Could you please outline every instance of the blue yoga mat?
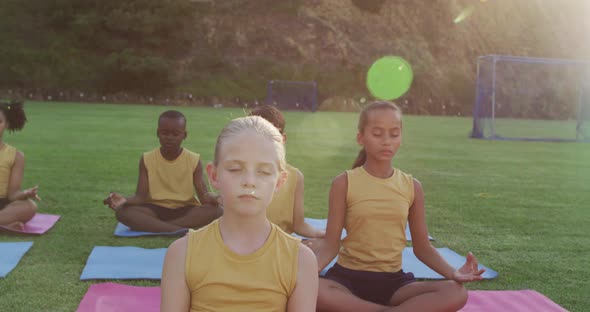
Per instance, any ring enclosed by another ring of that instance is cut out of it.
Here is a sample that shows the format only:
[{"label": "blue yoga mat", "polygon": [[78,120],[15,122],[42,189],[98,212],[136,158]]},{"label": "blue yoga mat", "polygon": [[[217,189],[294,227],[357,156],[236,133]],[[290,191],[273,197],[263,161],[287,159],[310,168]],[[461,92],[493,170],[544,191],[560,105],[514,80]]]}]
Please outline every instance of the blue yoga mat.
[{"label": "blue yoga mat", "polygon": [[136,247],[128,247],[96,246],[92,251],[80,278],[80,280],[102,279],[161,279],[162,270],[166,251],[166,248],[152,249],[147,249]]},{"label": "blue yoga mat", "polygon": [[182,229],[172,232],[149,232],[133,231],[127,226],[119,222],[116,227],[114,234],[115,236],[124,237],[128,237],[151,236],[177,236],[184,235],[189,229]]},{"label": "blue yoga mat", "polygon": [[[322,229],[326,229],[327,225],[327,219],[321,219],[305,218],[305,221],[309,224],[317,228]],[[406,229],[406,237],[407,241],[411,241],[411,235],[409,227],[407,224]],[[343,230],[341,238],[342,239],[346,236],[346,232],[343,228]],[[433,241],[434,239],[429,234],[429,240]],[[299,238],[301,236],[295,235]]]},{"label": "blue yoga mat", "polygon": [[[402,269],[406,272],[412,272],[417,279],[444,279],[444,277],[435,272],[423,263],[414,255],[412,247],[406,247],[402,254]],[[436,248],[441,255],[452,267],[457,268],[461,267],[465,263],[466,259],[465,257],[458,254],[452,250],[446,247],[444,248]],[[479,263],[479,268],[485,268],[486,270],[483,274],[483,279],[493,279],[499,276],[497,272],[480,264]],[[337,257],[319,274],[323,276],[327,271],[330,268],[336,263]]]},{"label": "blue yoga mat", "polygon": [[32,246],[34,242],[0,242],[0,278],[6,277],[18,264],[22,258]]}]

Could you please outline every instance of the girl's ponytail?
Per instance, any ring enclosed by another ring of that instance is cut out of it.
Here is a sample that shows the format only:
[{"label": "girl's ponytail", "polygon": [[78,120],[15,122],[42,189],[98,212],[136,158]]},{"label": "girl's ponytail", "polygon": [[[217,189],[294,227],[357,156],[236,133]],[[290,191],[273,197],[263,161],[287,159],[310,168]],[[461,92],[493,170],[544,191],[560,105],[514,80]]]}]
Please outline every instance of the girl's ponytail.
[{"label": "girl's ponytail", "polygon": [[367,157],[367,155],[366,151],[363,147],[359,152],[357,157],[354,162],[352,166],[352,169],[362,166],[366,161]]}]

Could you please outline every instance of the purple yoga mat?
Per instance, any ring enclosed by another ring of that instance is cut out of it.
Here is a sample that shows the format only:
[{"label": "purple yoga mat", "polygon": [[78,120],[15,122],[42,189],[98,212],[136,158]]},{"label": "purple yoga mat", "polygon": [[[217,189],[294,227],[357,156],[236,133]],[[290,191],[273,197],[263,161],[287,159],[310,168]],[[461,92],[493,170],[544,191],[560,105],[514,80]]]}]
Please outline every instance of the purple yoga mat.
[{"label": "purple yoga mat", "polygon": [[38,235],[46,233],[50,229],[51,229],[60,218],[60,215],[43,214],[37,213],[31,220],[24,225],[24,231],[16,230],[9,229],[3,226],[0,226],[0,230],[7,232],[27,234],[34,234]]},{"label": "purple yoga mat", "polygon": [[78,307],[77,312],[130,312],[134,311],[149,312],[160,312],[160,287],[142,287],[113,283],[100,283],[91,285]]},{"label": "purple yoga mat", "polygon": [[558,305],[543,295],[533,290],[521,290],[517,291],[469,291],[469,296],[468,301],[464,308],[459,312],[487,312],[508,311],[531,312],[567,312],[567,310]]}]

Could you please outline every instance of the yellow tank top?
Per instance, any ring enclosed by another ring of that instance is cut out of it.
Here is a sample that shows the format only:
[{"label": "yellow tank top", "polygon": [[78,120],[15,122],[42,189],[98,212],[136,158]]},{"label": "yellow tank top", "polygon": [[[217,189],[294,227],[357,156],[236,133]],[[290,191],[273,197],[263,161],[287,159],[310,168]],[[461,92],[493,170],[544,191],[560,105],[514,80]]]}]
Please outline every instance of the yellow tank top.
[{"label": "yellow tank top", "polygon": [[17,150],[13,147],[5,143],[0,148],[0,198],[8,198],[8,185],[13,165],[14,165]]},{"label": "yellow tank top", "polygon": [[196,197],[193,180],[193,174],[198,164],[200,156],[184,148],[180,155],[176,159],[171,161],[167,160],[162,156],[159,147],[149,152],[143,154],[144,163],[147,169],[150,199],[150,203],[173,209],[191,205],[201,205]]},{"label": "yellow tank top", "polygon": [[264,245],[253,253],[248,255],[238,255],[227,247],[220,236],[219,219],[198,230],[191,230],[188,235],[188,244],[185,265],[185,278],[191,294],[191,312],[249,312],[286,311],[288,299],[295,288],[298,266],[299,240],[283,232],[275,225],[271,223],[271,232]]},{"label": "yellow tank top", "polygon": [[278,191],[273,196],[273,198],[270,204],[267,208],[267,218],[272,222],[280,227],[285,233],[290,233],[294,232],[293,223],[293,214],[295,198],[295,192],[298,179],[298,172],[297,168],[287,164],[286,168],[288,173],[287,179]]},{"label": "yellow tank top", "polygon": [[347,268],[358,270],[384,272],[395,272],[401,269],[402,252],[406,244],[405,230],[409,209],[414,200],[413,177],[395,168],[393,175],[387,179],[383,179],[371,176],[362,166],[347,171],[348,186],[346,198],[347,207],[344,227],[348,234],[342,242],[338,263]]}]

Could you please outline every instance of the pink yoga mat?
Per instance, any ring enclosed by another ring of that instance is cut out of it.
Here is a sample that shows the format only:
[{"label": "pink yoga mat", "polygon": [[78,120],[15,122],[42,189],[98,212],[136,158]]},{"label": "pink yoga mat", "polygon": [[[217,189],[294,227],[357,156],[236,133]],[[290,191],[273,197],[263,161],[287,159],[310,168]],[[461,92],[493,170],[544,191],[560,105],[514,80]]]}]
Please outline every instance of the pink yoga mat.
[{"label": "pink yoga mat", "polygon": [[28,234],[43,234],[53,227],[60,217],[59,215],[43,214],[37,213],[31,220],[24,225],[24,231],[16,230],[9,229],[2,226],[0,226],[0,230],[7,232],[19,233]]},{"label": "pink yoga mat", "polygon": [[531,290],[521,290],[517,291],[469,291],[469,296],[468,301],[464,308],[459,312],[495,312],[500,311],[535,312],[568,312],[566,310],[538,292]]},{"label": "pink yoga mat", "polygon": [[[139,287],[113,283],[102,283],[100,284],[91,285],[79,306],[76,312],[129,312],[134,311],[151,312],[155,312],[159,311],[160,301],[160,287]],[[531,290],[522,290],[518,291],[469,291],[469,298],[465,307],[459,312],[496,312],[500,311],[521,312],[568,312],[566,310],[538,292]]]},{"label": "pink yoga mat", "polygon": [[140,287],[114,283],[100,283],[91,285],[78,307],[77,312],[131,312],[135,311],[148,312],[160,312],[160,287]]}]

